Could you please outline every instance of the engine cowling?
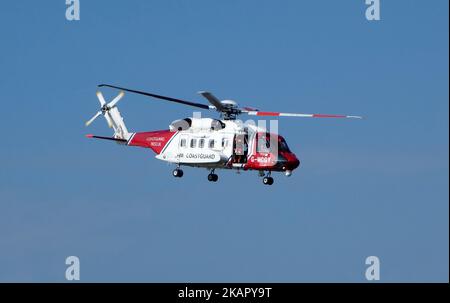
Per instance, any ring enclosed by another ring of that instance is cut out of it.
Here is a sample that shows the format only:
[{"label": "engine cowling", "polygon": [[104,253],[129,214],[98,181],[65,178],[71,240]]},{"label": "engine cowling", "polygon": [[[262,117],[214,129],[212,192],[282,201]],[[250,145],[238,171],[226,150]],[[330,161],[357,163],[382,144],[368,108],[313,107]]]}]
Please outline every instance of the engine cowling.
[{"label": "engine cowling", "polygon": [[190,129],[210,131],[210,130],[217,131],[222,129],[226,127],[225,123],[218,119],[204,118],[199,119],[193,118],[186,118],[184,119],[176,120],[171,123],[169,127],[171,131],[180,131]]},{"label": "engine cowling", "polygon": [[181,119],[173,121],[169,126],[169,129],[172,131],[179,131],[186,130],[190,128],[192,124],[192,119],[190,118],[184,118],[186,119]]}]

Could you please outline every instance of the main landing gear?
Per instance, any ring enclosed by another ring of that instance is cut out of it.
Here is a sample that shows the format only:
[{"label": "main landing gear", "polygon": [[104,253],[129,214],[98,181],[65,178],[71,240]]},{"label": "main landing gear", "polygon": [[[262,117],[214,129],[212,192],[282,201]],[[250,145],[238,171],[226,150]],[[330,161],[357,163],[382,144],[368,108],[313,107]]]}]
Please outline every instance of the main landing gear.
[{"label": "main landing gear", "polygon": [[211,170],[210,174],[208,174],[208,181],[213,182],[217,182],[218,180],[218,175],[214,173],[214,170],[215,169]]},{"label": "main landing gear", "polygon": [[177,167],[172,173],[174,177],[179,178],[181,178],[183,175],[183,170],[181,170],[181,169]]},{"label": "main landing gear", "polygon": [[263,184],[266,185],[272,185],[274,183],[274,179],[271,176],[271,172],[269,172],[266,177],[265,175],[263,178]]}]

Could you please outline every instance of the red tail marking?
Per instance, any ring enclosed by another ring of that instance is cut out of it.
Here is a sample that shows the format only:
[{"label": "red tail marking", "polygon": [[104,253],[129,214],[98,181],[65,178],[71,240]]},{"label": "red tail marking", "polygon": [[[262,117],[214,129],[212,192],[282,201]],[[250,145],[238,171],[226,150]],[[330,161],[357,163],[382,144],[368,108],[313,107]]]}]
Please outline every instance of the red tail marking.
[{"label": "red tail marking", "polygon": [[155,153],[160,154],[161,152],[170,140],[176,133],[169,130],[163,130],[159,131],[146,132],[136,133],[132,138],[128,145],[133,146],[137,146],[144,147],[152,149]]}]

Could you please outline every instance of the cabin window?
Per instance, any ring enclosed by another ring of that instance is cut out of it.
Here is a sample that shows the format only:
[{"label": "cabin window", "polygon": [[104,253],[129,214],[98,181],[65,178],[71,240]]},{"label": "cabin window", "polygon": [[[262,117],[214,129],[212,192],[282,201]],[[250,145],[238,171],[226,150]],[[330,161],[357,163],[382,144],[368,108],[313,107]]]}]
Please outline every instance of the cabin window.
[{"label": "cabin window", "polygon": [[199,148],[204,148],[205,139],[204,141],[204,139],[200,139],[199,142]]},{"label": "cabin window", "polygon": [[228,146],[228,140],[224,138],[222,140],[222,147],[225,148]]},{"label": "cabin window", "polygon": [[190,143],[190,147],[192,148],[196,148],[197,142],[197,140],[195,139],[191,139]]},{"label": "cabin window", "polygon": [[215,143],[214,139],[210,139],[209,142],[209,148],[212,148],[210,149],[214,148]]},{"label": "cabin window", "polygon": [[186,146],[186,139],[181,139],[180,142],[180,147],[185,148]]}]

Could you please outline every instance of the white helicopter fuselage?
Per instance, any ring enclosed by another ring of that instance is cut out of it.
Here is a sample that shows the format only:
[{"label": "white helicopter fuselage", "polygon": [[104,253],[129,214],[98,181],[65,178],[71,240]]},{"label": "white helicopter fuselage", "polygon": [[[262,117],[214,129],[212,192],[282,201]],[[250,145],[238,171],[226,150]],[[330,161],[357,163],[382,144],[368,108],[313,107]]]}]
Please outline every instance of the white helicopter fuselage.
[{"label": "white helicopter fuselage", "polygon": [[297,158],[289,149],[283,137],[276,134],[269,134],[265,130],[250,124],[245,125],[235,120],[220,120],[208,118],[187,118],[174,121],[167,130],[132,133],[128,135],[129,139],[118,138],[122,144],[143,147],[152,149],[156,154],[157,159],[175,164],[179,167],[183,166],[202,167],[210,169],[230,169],[257,170],[261,172],[282,171],[289,175],[300,165]]}]

